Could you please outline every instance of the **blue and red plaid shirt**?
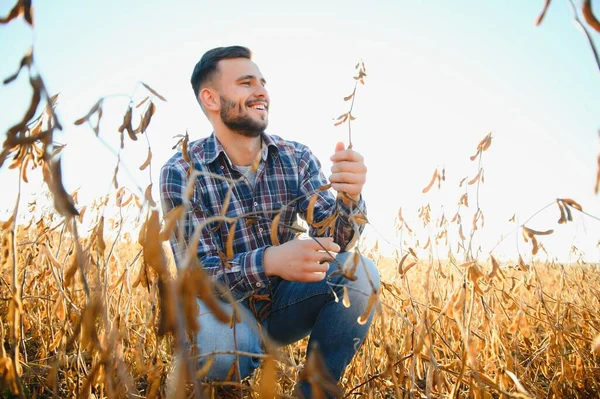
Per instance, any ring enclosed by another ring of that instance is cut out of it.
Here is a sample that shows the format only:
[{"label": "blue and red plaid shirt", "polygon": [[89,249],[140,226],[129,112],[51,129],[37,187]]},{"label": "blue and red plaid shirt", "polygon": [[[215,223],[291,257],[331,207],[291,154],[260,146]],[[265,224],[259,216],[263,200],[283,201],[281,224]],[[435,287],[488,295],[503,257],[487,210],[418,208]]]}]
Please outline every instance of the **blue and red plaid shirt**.
[{"label": "blue and red plaid shirt", "polygon": [[[300,198],[283,210],[279,225],[292,226],[298,214],[305,220],[310,198],[322,186],[329,183],[321,170],[320,163],[307,146],[272,135],[263,134],[263,146],[254,189],[244,180],[234,185],[226,217],[236,218],[251,212],[260,216],[254,219],[242,217],[236,225],[233,244],[234,258],[227,261],[224,255],[229,231],[229,223],[210,223],[201,231],[197,253],[200,262],[209,275],[240,293],[248,293],[269,285],[270,281],[263,268],[263,258],[265,249],[273,245],[271,239],[271,223],[278,210],[295,199]],[[190,168],[219,175],[231,179],[238,179],[243,175],[231,162],[214,133],[209,137],[192,142],[188,147],[190,162],[185,161],[181,153],[175,154],[162,168],[160,177],[161,201],[164,214],[183,203],[186,189],[188,172]],[[179,229],[183,232],[183,240],[177,240],[175,233],[170,241],[177,266],[183,263],[189,239],[193,236],[195,228],[207,218],[220,214],[230,183],[212,176],[200,175],[196,179],[188,210]],[[354,225],[348,218],[351,213],[367,213],[363,199],[351,209],[347,206],[329,190],[320,192],[314,208],[314,224],[324,220],[334,212],[339,214],[332,233],[335,242],[343,249],[352,241],[355,232]],[[278,233],[279,242],[284,243],[295,238],[295,231],[279,228]],[[310,227],[310,236],[317,236],[316,229]],[[359,234],[365,226],[361,225],[357,227]]]}]

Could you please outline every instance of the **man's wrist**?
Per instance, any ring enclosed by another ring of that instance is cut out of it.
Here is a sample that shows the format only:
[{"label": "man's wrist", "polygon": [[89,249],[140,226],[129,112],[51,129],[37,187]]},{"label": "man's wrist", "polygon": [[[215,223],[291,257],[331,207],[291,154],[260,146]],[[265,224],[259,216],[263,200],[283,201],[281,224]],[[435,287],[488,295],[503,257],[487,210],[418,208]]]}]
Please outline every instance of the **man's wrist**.
[{"label": "man's wrist", "polygon": [[343,192],[342,192],[340,197],[344,205],[348,208],[349,208],[352,203],[357,204],[359,203],[361,198],[361,194],[351,195],[347,193]]},{"label": "man's wrist", "polygon": [[274,263],[272,259],[273,255],[274,255],[272,251],[275,250],[275,247],[266,247],[263,254],[263,269],[267,277],[277,276],[276,275],[273,270],[273,265]]}]

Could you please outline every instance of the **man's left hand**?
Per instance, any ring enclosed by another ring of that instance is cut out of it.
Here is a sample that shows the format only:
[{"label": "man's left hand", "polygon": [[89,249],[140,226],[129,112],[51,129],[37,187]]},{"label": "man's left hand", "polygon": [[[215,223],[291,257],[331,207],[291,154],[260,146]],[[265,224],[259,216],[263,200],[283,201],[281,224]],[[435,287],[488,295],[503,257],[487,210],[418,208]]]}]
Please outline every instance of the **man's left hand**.
[{"label": "man's left hand", "polygon": [[364,185],[366,181],[367,168],[364,162],[363,156],[351,149],[345,149],[345,144],[339,141],[336,145],[335,152],[330,158],[333,163],[331,170],[332,174],[329,178],[333,189],[339,192],[344,192],[350,196],[354,201],[358,201]]}]

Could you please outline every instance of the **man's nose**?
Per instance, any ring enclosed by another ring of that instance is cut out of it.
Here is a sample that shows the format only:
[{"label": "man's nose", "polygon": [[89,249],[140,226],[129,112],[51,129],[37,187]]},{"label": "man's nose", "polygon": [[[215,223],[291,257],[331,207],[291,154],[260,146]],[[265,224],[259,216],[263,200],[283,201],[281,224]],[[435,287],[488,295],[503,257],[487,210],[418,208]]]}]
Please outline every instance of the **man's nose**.
[{"label": "man's nose", "polygon": [[258,85],[256,90],[255,93],[256,96],[259,97],[268,99],[269,97],[268,92],[264,86],[262,85]]}]

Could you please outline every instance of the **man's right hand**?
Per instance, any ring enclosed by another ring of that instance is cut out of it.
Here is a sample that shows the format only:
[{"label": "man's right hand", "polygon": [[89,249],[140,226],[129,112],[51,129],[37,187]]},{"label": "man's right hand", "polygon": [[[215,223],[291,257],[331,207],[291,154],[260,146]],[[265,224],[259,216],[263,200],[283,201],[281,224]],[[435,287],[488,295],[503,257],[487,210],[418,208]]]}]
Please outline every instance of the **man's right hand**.
[{"label": "man's right hand", "polygon": [[264,255],[263,267],[267,276],[278,276],[286,280],[302,282],[314,282],[323,280],[329,268],[329,262],[334,260],[322,249],[325,248],[334,256],[340,251],[340,246],[333,242],[332,238],[326,238],[295,239],[280,245],[267,248]]}]

